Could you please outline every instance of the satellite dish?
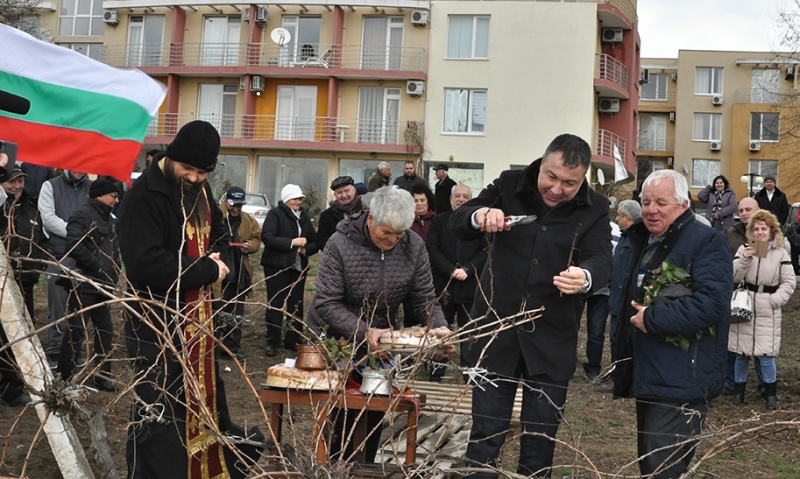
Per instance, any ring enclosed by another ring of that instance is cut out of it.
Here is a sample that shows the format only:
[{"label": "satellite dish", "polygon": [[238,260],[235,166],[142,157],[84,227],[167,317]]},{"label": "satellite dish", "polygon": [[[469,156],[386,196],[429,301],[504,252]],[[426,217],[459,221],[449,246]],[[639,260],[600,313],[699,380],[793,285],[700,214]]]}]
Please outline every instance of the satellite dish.
[{"label": "satellite dish", "polygon": [[291,40],[291,33],[287,29],[283,28],[275,28],[270,35],[272,41],[278,45],[282,47]]},{"label": "satellite dish", "polygon": [[601,185],[603,185],[607,182],[605,182],[604,173],[602,169],[597,169],[597,173],[596,171],[598,183]]}]

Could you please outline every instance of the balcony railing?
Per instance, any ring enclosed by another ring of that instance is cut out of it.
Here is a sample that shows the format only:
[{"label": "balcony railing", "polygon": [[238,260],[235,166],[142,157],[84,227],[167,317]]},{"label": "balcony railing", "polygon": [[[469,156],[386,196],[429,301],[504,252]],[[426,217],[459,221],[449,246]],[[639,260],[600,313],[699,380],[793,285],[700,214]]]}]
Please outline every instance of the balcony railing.
[{"label": "balcony railing", "polygon": [[607,54],[601,54],[599,60],[599,74],[598,78],[608,80],[621,86],[626,91],[628,90],[629,80],[629,68],[619,61]]},{"label": "balcony railing", "polygon": [[800,99],[800,94],[795,91],[778,91],[762,89],[737,89],[734,93],[734,103],[745,103],[760,104],[777,105],[796,104]]},{"label": "balcony railing", "polygon": [[222,115],[200,115],[188,113],[168,114],[158,115],[149,125],[146,135],[150,137],[170,137],[175,135],[180,127],[190,121],[198,119],[207,121],[216,127],[221,137],[248,140],[311,142],[328,142],[391,145],[405,145],[406,130],[412,130],[417,133],[423,128],[423,123],[415,121],[394,121],[324,117],[304,117],[285,118],[272,115],[242,115],[238,114]]},{"label": "balcony railing", "polygon": [[335,47],[316,44],[306,44],[301,48],[290,46],[280,47],[274,44],[220,43],[159,43],[157,44],[131,44],[107,45],[103,47],[103,62],[116,67],[166,67],[185,66],[190,67],[253,66],[339,68],[362,70],[405,71],[423,72],[425,65],[425,49],[420,47],[373,47],[360,45]]},{"label": "balcony railing", "polygon": [[627,140],[619,135],[607,130],[601,129],[597,133],[596,155],[603,156],[613,159],[615,158],[614,151],[614,147],[616,146],[620,156],[624,163],[626,158]]},{"label": "balcony railing", "polygon": [[670,151],[674,149],[674,137],[648,137],[640,135],[637,140],[637,150],[658,151]]}]

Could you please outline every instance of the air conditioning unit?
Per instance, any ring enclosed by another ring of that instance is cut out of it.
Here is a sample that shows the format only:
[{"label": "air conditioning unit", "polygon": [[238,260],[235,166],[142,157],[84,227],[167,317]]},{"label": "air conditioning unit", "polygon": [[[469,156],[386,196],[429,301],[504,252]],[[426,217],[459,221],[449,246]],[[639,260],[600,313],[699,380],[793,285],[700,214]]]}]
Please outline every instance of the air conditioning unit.
[{"label": "air conditioning unit", "polygon": [[721,149],[721,141],[711,141],[709,144],[711,152],[712,151],[720,151]]},{"label": "air conditioning unit", "polygon": [[640,78],[639,82],[640,84],[644,84],[649,83],[650,75],[649,69],[643,69],[640,74]]},{"label": "air conditioning unit", "polygon": [[420,96],[424,94],[424,90],[425,84],[423,81],[418,81],[412,80],[407,82],[406,89],[406,93],[413,96]]},{"label": "air conditioning unit", "polygon": [[675,122],[676,120],[676,112],[669,112],[669,119],[671,122]]},{"label": "air conditioning unit", "polygon": [[254,93],[259,94],[264,91],[265,85],[265,81],[264,77],[255,75],[251,77],[250,91]]},{"label": "air conditioning unit", "polygon": [[602,98],[602,97],[598,99],[598,111],[601,113],[615,113],[620,111],[620,100],[617,98]]},{"label": "air conditioning unit", "polygon": [[667,162],[668,166],[673,167],[674,165],[674,157],[670,156],[671,157],[667,157]]},{"label": "air conditioning unit", "polygon": [[753,140],[749,142],[749,150],[752,152],[756,152],[761,150],[761,142],[759,141]]},{"label": "air conditioning unit", "polygon": [[424,10],[414,10],[411,14],[411,24],[415,26],[424,26],[428,24],[429,19],[429,15],[428,11]]},{"label": "air conditioning unit", "polygon": [[713,105],[718,106],[723,104],[723,96],[721,95],[714,95],[711,100]]},{"label": "air conditioning unit", "polygon": [[623,41],[623,28],[601,28],[601,34],[602,42],[607,43],[619,43]]},{"label": "air conditioning unit", "polygon": [[240,77],[239,89],[242,90],[246,89],[245,88],[245,76],[241,76],[243,77]]},{"label": "air conditioning unit", "polygon": [[258,6],[256,9],[256,23],[263,24],[267,23],[269,18],[269,14],[266,6]]},{"label": "air conditioning unit", "polygon": [[119,22],[118,12],[114,11],[106,10],[103,15],[103,21],[108,24],[113,25],[117,25]]},{"label": "air conditioning unit", "polygon": [[678,77],[678,76],[677,72],[673,72],[671,75],[671,77],[673,81],[677,81]]}]

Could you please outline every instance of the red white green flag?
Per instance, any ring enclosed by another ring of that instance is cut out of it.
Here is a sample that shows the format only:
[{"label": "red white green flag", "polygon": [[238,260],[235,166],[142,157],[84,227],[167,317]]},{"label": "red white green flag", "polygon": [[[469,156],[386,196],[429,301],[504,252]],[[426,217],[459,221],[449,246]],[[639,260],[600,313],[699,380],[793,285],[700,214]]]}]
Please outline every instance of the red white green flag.
[{"label": "red white green flag", "polygon": [[114,68],[66,48],[38,40],[19,30],[0,24],[0,44],[4,53],[0,66],[0,90],[22,97],[30,101],[30,110],[25,116],[0,110],[0,139],[18,143],[18,161],[101,175],[110,175],[128,183],[151,119],[155,116],[166,95],[165,87],[139,70]]}]

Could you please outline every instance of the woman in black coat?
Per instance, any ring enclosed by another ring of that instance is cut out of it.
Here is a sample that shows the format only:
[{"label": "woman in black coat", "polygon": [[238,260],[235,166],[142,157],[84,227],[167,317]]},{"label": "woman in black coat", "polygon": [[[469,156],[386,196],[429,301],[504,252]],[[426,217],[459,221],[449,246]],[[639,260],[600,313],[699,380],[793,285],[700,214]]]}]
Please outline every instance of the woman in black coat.
[{"label": "woman in black coat", "polygon": [[310,218],[302,208],[303,193],[298,185],[288,184],[281,190],[281,199],[276,207],[269,211],[262,227],[262,241],[265,247],[261,260],[265,275],[268,303],[266,312],[267,334],[266,356],[275,356],[281,340],[284,313],[291,317],[284,340],[284,348],[295,351],[303,330],[303,298],[308,258],[318,252],[319,248],[316,243],[316,233]]}]

